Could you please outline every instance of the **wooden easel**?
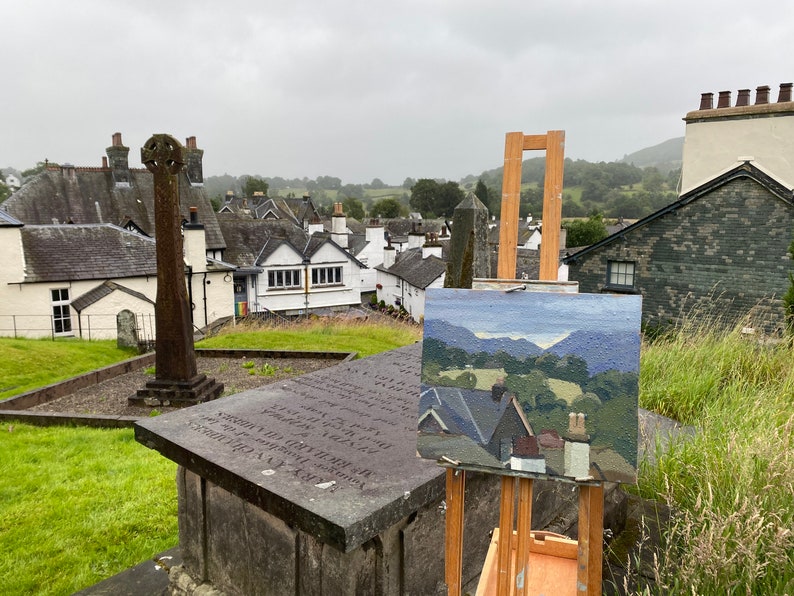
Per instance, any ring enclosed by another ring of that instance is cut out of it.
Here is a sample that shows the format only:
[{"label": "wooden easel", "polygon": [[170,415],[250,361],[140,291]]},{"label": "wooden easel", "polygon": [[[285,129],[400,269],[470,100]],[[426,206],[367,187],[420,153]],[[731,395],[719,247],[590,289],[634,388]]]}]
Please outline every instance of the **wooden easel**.
[{"label": "wooden easel", "polygon": [[[522,596],[544,592],[556,596],[571,594],[591,596],[601,594],[602,541],[603,529],[603,487],[599,484],[579,484],[578,542],[530,532],[533,489],[532,478],[502,476],[499,528],[495,529],[492,545],[483,569],[477,596]],[[543,135],[525,135],[521,132],[506,133],[498,263],[498,278],[515,280],[516,270],[521,168],[524,150],[546,150],[543,214],[543,237],[540,250],[540,280],[557,281],[562,197],[564,150],[564,131],[549,131]],[[446,470],[446,561],[445,578],[449,596],[461,596],[465,470],[454,466]],[[517,517],[515,508],[516,496],[518,500]]]}]

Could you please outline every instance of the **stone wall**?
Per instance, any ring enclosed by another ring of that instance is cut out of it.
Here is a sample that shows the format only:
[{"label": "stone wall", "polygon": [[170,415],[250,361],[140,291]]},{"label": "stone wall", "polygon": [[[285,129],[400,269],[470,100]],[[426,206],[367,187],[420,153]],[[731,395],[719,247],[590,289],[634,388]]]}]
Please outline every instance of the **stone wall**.
[{"label": "stone wall", "polygon": [[783,314],[781,298],[789,286],[788,273],[792,269],[788,249],[792,239],[792,207],[749,178],[737,178],[690,203],[660,217],[570,264],[569,279],[579,282],[581,292],[604,292],[608,260],[635,261],[635,286],[643,295],[643,322],[649,325],[664,325],[690,316],[708,314],[721,316],[728,325],[751,312],[768,332],[783,328]]}]

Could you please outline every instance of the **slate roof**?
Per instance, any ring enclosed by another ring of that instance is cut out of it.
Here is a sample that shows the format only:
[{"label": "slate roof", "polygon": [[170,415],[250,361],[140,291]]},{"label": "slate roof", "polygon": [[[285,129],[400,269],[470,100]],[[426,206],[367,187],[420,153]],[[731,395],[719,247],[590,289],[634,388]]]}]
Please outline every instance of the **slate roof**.
[{"label": "slate roof", "polygon": [[114,291],[121,291],[137,298],[143,301],[154,305],[156,303],[141,293],[109,280],[108,280],[99,285],[71,301],[70,305],[78,312],[80,312],[90,305],[99,301],[110,294]]},{"label": "slate roof", "polygon": [[25,282],[75,281],[97,279],[114,279],[149,275],[157,276],[155,241],[110,224],[94,225],[23,226],[20,230],[25,262]]},{"label": "slate roof", "polygon": [[218,213],[217,220],[220,228],[227,241],[228,246],[224,254],[224,260],[242,268],[249,268],[256,267],[283,242],[288,242],[299,254],[308,241],[308,234],[289,220],[270,220],[241,218],[229,213]]},{"label": "slate roof", "polygon": [[352,262],[362,268],[366,269],[366,266],[331,239],[327,233],[315,233],[309,238],[308,242],[303,251],[306,255],[310,257],[320,249],[323,245],[328,244],[334,246]]},{"label": "slate roof", "polygon": [[416,288],[424,289],[446,272],[446,263],[438,257],[431,255],[423,259],[421,247],[404,251],[396,255],[395,263],[390,268],[385,268],[381,265],[374,268],[386,272],[405,281]]},{"label": "slate roof", "polygon": [[[94,224],[120,224],[130,220],[150,236],[155,237],[153,175],[145,169],[130,169],[130,188],[116,188],[110,168],[51,167],[32,179],[3,203],[3,208],[12,216],[28,225],[51,225],[57,223]],[[203,188],[192,186],[183,171],[179,176],[180,209],[184,219],[189,219],[190,206],[197,206],[199,221],[205,228],[207,249],[223,249],[226,245],[211,204]]]},{"label": "slate roof", "polygon": [[749,162],[745,162],[721,174],[692,190],[680,196],[678,200],[620,230],[600,241],[571,254],[563,259],[563,263],[568,264],[576,261],[581,257],[609,244],[667,214],[675,212],[737,178],[748,178],[758,183],[779,199],[794,207],[794,192],[764,171]]}]

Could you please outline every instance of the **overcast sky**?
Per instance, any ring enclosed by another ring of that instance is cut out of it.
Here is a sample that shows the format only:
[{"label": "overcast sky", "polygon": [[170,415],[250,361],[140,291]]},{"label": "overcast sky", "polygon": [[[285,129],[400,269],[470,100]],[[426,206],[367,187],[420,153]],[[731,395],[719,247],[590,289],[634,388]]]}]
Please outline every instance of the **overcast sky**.
[{"label": "overcast sky", "polygon": [[3,58],[3,81],[0,96],[0,167],[28,168],[45,159],[82,166],[99,165],[114,132],[121,132],[133,167],[140,167],[140,146],[154,133],[169,133],[181,141],[193,135],[204,154],[204,176],[253,174],[288,177],[337,176],[345,183],[364,183],[378,177],[388,184],[401,184],[405,178],[437,177],[455,180],[503,165],[504,133],[519,130],[532,135],[559,128],[566,131],[566,158],[613,162],[624,155],[684,134],[683,115],[699,106],[700,93],[742,89],[770,85],[774,102],[779,84],[794,80],[791,52],[794,3],[789,0],[721,1],[662,0],[332,1],[141,1],[11,1],[3,6],[0,54]]}]

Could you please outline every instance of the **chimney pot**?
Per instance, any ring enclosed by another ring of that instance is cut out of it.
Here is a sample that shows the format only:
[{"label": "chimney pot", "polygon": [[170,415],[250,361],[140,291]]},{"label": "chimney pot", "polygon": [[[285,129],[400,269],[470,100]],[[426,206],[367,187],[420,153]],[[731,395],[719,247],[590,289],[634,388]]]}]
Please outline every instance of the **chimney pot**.
[{"label": "chimney pot", "polygon": [[715,94],[708,92],[710,93],[701,93],[701,100],[699,110],[709,110],[713,108],[713,95]]},{"label": "chimney pot", "polygon": [[103,169],[107,169],[108,167],[108,163],[107,156],[102,156],[102,167]]},{"label": "chimney pot", "polygon": [[195,149],[197,148],[196,141],[196,136],[186,137],[186,147],[189,148]]},{"label": "chimney pot", "polygon": [[765,104],[769,104],[769,98],[770,86],[759,86],[756,90],[756,105]]},{"label": "chimney pot", "polygon": [[333,216],[342,216],[344,215],[343,208],[343,204],[340,202],[336,202],[335,201],[334,206]]},{"label": "chimney pot", "polygon": [[122,140],[122,136],[120,132],[117,132],[112,135],[112,146],[121,146],[123,145]]},{"label": "chimney pot", "polygon": [[736,107],[748,106],[750,103],[750,97],[751,89],[739,89],[737,97]]},{"label": "chimney pot", "polygon": [[192,206],[189,208],[190,218],[190,223],[193,224],[197,224],[198,222],[198,209],[196,206]]},{"label": "chimney pot", "polygon": [[792,101],[792,83],[781,83],[779,89],[778,99],[778,103],[783,102],[788,102]]},{"label": "chimney pot", "polygon": [[719,94],[717,107],[718,109],[730,107],[731,103],[731,91],[720,91]]}]

